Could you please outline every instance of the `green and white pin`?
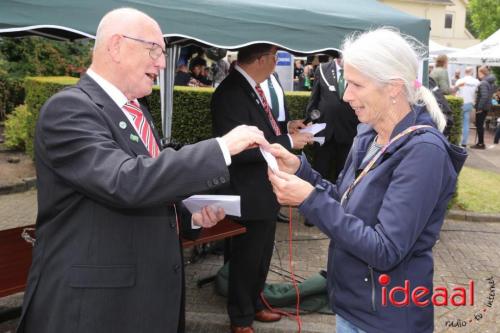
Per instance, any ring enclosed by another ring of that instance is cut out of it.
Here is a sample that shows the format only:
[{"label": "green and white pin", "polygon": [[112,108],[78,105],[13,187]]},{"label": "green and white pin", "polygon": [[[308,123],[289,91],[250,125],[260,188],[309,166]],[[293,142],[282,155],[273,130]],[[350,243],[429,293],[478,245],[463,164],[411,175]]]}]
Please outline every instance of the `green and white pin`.
[{"label": "green and white pin", "polygon": [[130,140],[135,142],[139,142],[139,138],[138,136],[131,133],[130,136]]},{"label": "green and white pin", "polygon": [[127,126],[126,122],[122,121],[119,122],[119,127],[122,129],[126,129],[127,127]]}]

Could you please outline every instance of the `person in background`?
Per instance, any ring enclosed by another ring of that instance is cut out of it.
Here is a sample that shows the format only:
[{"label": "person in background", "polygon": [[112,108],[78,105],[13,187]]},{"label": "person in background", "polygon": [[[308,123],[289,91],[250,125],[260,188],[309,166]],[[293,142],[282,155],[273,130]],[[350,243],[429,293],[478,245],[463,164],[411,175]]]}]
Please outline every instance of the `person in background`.
[{"label": "person in background", "polygon": [[[217,88],[219,84],[223,81],[228,74],[229,72],[229,62],[223,58],[222,58],[217,61],[216,66],[216,71],[214,75],[214,87]],[[228,54],[228,59],[230,59],[230,57]]]},{"label": "person in background", "polygon": [[481,66],[478,70],[478,78],[480,79],[480,83],[477,90],[476,105],[476,115],[477,143],[470,147],[476,149],[485,149],[484,138],[484,124],[487,114],[492,108],[492,97],[495,90],[495,77],[491,75],[488,66]]},{"label": "person in background", "polygon": [[451,86],[453,87],[457,86],[456,85],[457,80],[459,80],[461,76],[461,72],[460,68],[457,68],[455,71],[454,76],[451,80]]},{"label": "person in background", "polygon": [[313,66],[314,57],[308,55],[306,64],[303,69],[304,79],[303,90],[305,91],[309,91],[311,90],[314,83],[313,81],[312,83],[314,76],[314,64]]},{"label": "person in background", "polygon": [[452,90],[450,86],[450,80],[447,69],[448,63],[448,57],[443,54],[437,57],[436,61],[435,66],[430,75],[434,80],[439,88],[444,93],[442,94],[448,95],[452,93]]},{"label": "person in background", "polygon": [[419,58],[411,43],[412,39],[404,39],[399,32],[382,28],[347,38],[342,49],[347,87],[343,98],[351,105],[360,121],[358,132],[345,167],[336,184],[332,184],[311,168],[306,158],[293,155],[278,145],[272,145],[267,149],[278,159],[279,171],[268,171],[268,176],[280,203],[299,207],[299,211],[331,239],[328,258],[327,281],[331,307],[336,316],[336,333],[395,333],[408,332],[431,333],[435,330],[431,294],[419,295],[420,307],[412,303],[402,307],[392,303],[391,299],[384,301],[382,287],[389,289],[407,284],[433,290],[433,256],[432,251],[443,223],[448,203],[454,193],[458,175],[467,156],[463,148],[452,146],[442,134],[446,121],[431,92],[417,81]]},{"label": "person in background", "polygon": [[210,78],[210,68],[208,67],[204,67],[202,71],[200,73],[199,79],[200,83],[204,85],[205,86],[210,87],[213,85],[213,81]]},{"label": "person in background", "polygon": [[207,62],[203,59],[198,57],[191,60],[189,66],[191,78],[190,81],[190,86],[201,87],[207,87],[210,85],[207,85],[201,82],[205,79],[202,76],[202,71],[203,73],[206,63]]},{"label": "person in background", "polygon": [[177,66],[176,74],[175,77],[174,81],[174,85],[181,86],[188,86],[192,78],[188,70],[187,64],[183,61],[179,59]]},{"label": "person in background", "polygon": [[[91,66],[76,85],[58,92],[47,101],[41,109],[36,127],[35,142],[38,206],[36,237],[18,333],[88,332],[97,333],[118,332],[122,333],[147,332],[178,333],[182,313],[183,274],[176,203],[193,194],[215,189],[230,180],[227,166],[231,164],[231,156],[258,144],[267,145],[262,133],[255,127],[241,126],[223,136],[184,147],[180,150],[162,149],[150,113],[136,99],[150,94],[160,70],[165,68],[165,42],[158,23],[144,13],[130,8],[121,8],[107,13],[100,22],[97,31]],[[193,223],[205,227],[213,226],[225,216],[224,211],[206,207],[191,216]]]},{"label": "person in background", "polygon": [[299,91],[303,90],[304,84],[304,71],[303,60],[297,59],[294,63],[294,75],[293,79],[294,83],[294,91]]},{"label": "person in background", "polygon": [[[284,90],[279,79],[278,73],[274,72],[269,77],[269,78],[261,83],[262,90],[263,90],[267,100],[270,104],[271,110],[283,134],[284,133],[288,133],[294,149],[302,149],[309,141],[311,137],[310,135],[300,133],[299,130],[306,127],[302,120],[290,120],[290,115],[287,106]],[[277,222],[288,223],[290,217],[286,214],[279,211],[277,218]]]},{"label": "person in background", "polygon": [[473,108],[477,88],[480,82],[472,76],[474,68],[468,66],[465,70],[465,76],[459,79],[454,83],[457,88],[457,96],[462,97],[463,101],[462,112],[463,110],[463,119],[462,138],[461,142],[462,148],[467,146],[469,132],[470,120],[470,114]]},{"label": "person in background", "polygon": [[[358,124],[358,120],[351,106],[342,99],[345,89],[345,81],[343,77],[342,59],[338,57],[326,63],[320,63],[316,70],[313,89],[306,110],[306,116],[313,110],[319,110],[321,115],[316,123],[326,123],[326,130],[316,135],[319,136],[324,132],[325,142],[322,146],[316,142],[313,146],[313,168],[319,172],[323,178],[329,179],[331,182],[335,182],[344,166],[349,151],[356,133],[356,128]],[[306,226],[313,226],[306,219],[304,222]]]},{"label": "person in background", "polygon": [[[328,62],[319,64],[314,75],[315,79],[313,89],[306,110],[306,115],[310,114],[312,110],[319,109],[321,116],[315,121],[318,123],[326,123],[326,127],[324,131],[325,141],[324,145],[314,144],[314,157],[313,166],[323,177],[335,182],[343,167],[354,138],[356,134],[356,128],[359,123],[354,111],[348,103],[343,100],[343,95],[346,88],[343,73],[342,58],[338,57]],[[320,132],[317,136],[321,136]]]},{"label": "person in background", "polygon": [[[254,149],[235,156],[229,170],[231,181],[228,188],[220,191],[225,194],[241,195],[241,222],[247,229],[246,233],[232,238],[230,252],[227,308],[230,320],[230,330],[234,333],[253,333],[252,321],[270,322],[280,320],[281,316],[266,309],[261,301],[260,296],[266,280],[273,251],[277,216],[280,207],[272,190],[271,184],[266,176],[267,164],[259,149]],[[234,68],[214,92],[211,103],[213,126],[213,133],[217,135],[242,124],[252,125],[259,128],[269,142],[280,144],[288,149],[300,149],[307,143],[312,141],[311,134],[296,136],[287,134],[278,122],[279,116],[273,114],[271,101],[265,94],[261,85],[275,72],[277,46],[268,44],[253,44],[239,50],[237,63]]]}]

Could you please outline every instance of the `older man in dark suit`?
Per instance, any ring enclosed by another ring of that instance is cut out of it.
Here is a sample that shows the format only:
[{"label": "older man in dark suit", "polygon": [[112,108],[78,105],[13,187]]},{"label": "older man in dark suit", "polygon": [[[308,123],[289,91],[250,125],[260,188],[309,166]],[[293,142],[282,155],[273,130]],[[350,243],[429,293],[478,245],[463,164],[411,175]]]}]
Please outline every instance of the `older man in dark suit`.
[{"label": "older man in dark suit", "polygon": [[[232,242],[229,270],[228,308],[232,332],[253,332],[252,323],[254,319],[266,322],[279,320],[281,316],[264,309],[259,297],[264,285],[269,268],[273,248],[277,215],[279,206],[267,176],[267,164],[258,149],[252,149],[234,156],[233,163],[229,168],[231,179],[230,187],[225,193],[241,194],[242,206],[242,221],[248,230],[245,234],[234,238]],[[239,50],[238,63],[214,93],[211,106],[213,117],[214,134],[219,135],[241,124],[253,125],[262,130],[267,140],[272,143],[279,143],[285,147],[301,149],[306,144],[312,141],[312,135],[299,133],[287,134],[285,128],[281,127],[272,112],[270,103],[267,99],[261,85],[274,72],[277,47],[267,44],[255,44]]]},{"label": "older man in dark suit", "polygon": [[[122,8],[106,14],[99,24],[91,68],[77,85],[58,93],[46,102],[41,111],[36,129],[35,145],[38,188],[37,238],[18,332],[52,333],[57,332],[140,332],[177,333],[182,291],[182,267],[175,202],[191,194],[215,188],[230,180],[227,165],[231,163],[231,156],[250,146],[267,143],[257,128],[241,127],[222,137],[201,142],[176,151],[159,148],[158,137],[148,112],[136,99],[150,94],[159,70],[165,67],[165,45],[159,25],[145,14],[130,8]],[[213,211],[206,207],[199,213],[193,214],[192,221],[199,225],[209,227],[225,216],[223,211]]]}]

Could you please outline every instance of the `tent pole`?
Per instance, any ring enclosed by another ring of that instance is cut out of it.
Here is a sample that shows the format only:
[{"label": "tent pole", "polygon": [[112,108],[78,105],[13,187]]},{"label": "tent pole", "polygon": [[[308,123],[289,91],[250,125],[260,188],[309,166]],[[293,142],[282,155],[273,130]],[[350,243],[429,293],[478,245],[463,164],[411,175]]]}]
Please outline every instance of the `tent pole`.
[{"label": "tent pole", "polygon": [[164,143],[171,143],[172,139],[171,136],[171,132],[173,109],[173,93],[175,73],[176,66],[180,53],[181,46],[172,44],[167,44],[167,52],[166,65],[165,69],[160,72],[160,88],[161,110],[162,128],[164,140]]}]

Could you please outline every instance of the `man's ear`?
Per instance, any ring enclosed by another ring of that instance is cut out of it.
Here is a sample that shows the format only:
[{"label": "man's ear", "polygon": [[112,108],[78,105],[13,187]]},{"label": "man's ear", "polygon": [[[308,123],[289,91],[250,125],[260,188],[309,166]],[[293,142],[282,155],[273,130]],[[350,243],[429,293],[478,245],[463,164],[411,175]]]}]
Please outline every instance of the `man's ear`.
[{"label": "man's ear", "polygon": [[115,34],[109,39],[108,44],[108,51],[111,58],[111,59],[117,63],[121,63],[121,58],[122,56],[120,51],[123,46],[122,43],[122,39],[123,39],[120,35],[116,34]]}]

